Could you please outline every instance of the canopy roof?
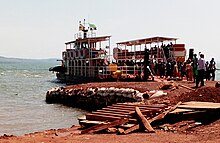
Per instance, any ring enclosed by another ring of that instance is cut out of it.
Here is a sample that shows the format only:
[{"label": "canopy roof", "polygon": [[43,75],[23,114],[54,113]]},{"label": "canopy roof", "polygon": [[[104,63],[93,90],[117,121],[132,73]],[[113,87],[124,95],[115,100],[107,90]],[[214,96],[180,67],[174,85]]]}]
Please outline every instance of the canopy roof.
[{"label": "canopy roof", "polygon": [[161,37],[150,37],[152,38],[147,38],[134,40],[122,42],[116,43],[120,45],[130,46],[135,45],[148,44],[167,41],[173,41],[178,39],[176,38]]},{"label": "canopy roof", "polygon": [[66,45],[74,43],[85,42],[91,42],[89,43],[93,42],[92,43],[105,41],[110,40],[108,39],[112,36],[102,36],[100,37],[96,37],[82,38],[77,39],[73,41],[67,42],[65,43]]}]

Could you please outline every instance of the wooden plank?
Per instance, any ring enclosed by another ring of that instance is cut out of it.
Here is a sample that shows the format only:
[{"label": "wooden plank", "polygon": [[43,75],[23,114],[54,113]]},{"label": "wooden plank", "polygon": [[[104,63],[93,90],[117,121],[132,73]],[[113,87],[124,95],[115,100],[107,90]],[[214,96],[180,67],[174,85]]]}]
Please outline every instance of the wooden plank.
[{"label": "wooden plank", "polygon": [[185,102],[181,104],[184,105],[201,105],[214,106],[220,106],[220,103],[208,102],[194,101],[188,101],[190,102]]},{"label": "wooden plank", "polygon": [[[100,114],[95,115],[91,114],[87,114],[86,117],[87,120],[91,120],[102,121],[111,121],[116,120],[121,118],[122,117],[117,117],[109,115],[98,115]],[[129,119],[129,121],[134,122],[138,121],[135,119]]]},{"label": "wooden plank", "polygon": [[[98,110],[92,113],[105,113],[116,114],[129,115],[129,113],[132,117],[135,113],[134,109],[133,111],[125,110],[122,111],[117,109],[118,110],[114,109],[107,109],[103,110]],[[144,109],[141,110],[142,114],[147,115],[151,115],[153,113],[157,113],[161,111],[149,110],[142,110]]]},{"label": "wooden plank", "polygon": [[156,108],[160,108],[167,107],[167,105],[163,104],[154,104],[152,105],[144,104],[130,103],[119,103],[111,105],[113,106],[117,105],[128,106],[132,106],[145,107]]},{"label": "wooden plank", "polygon": [[192,101],[188,102],[185,102],[181,105],[178,106],[178,108],[191,109],[199,109],[197,110],[202,109],[208,109],[206,110],[211,109],[220,109],[220,103],[206,102],[201,102]]},{"label": "wooden plank", "polygon": [[[112,109],[125,110],[129,110],[133,111],[135,106],[108,106],[110,107],[106,107]],[[144,107],[140,107],[139,106],[140,110],[154,110],[158,111],[159,110],[163,110],[160,108],[154,108]]]},{"label": "wooden plank", "polygon": [[99,111],[106,111],[119,112],[127,112],[134,111],[134,109],[132,110],[126,109],[112,108],[103,108],[100,110],[96,110]]},{"label": "wooden plank", "polygon": [[116,107],[128,107],[133,108],[137,106],[140,108],[150,108],[148,109],[155,108],[161,108],[159,109],[164,108],[166,107],[164,106],[160,106],[154,105],[156,106],[152,105],[139,105],[125,104],[114,104],[111,106]]},{"label": "wooden plank", "polygon": [[116,120],[107,124],[102,124],[91,127],[82,131],[81,134],[90,133],[92,133],[100,131],[111,127],[118,126],[122,124],[124,124],[128,122],[130,120],[127,118],[122,118],[117,120]]},{"label": "wooden plank", "polygon": [[96,110],[99,111],[106,111],[119,112],[129,112],[129,110],[125,109],[113,108],[105,107],[107,108],[103,108],[100,110]]},{"label": "wooden plank", "polygon": [[80,123],[78,124],[85,126],[92,126],[100,124],[107,124],[107,122],[103,121],[95,121],[87,120],[83,120],[78,122]]},{"label": "wooden plank", "polygon": [[126,123],[128,124],[122,125],[121,126],[121,127],[126,128],[130,128],[136,124]]},{"label": "wooden plank", "polygon": [[125,130],[123,134],[127,134],[134,131],[139,129],[140,127],[140,125],[138,124],[134,124],[133,126],[126,130]]},{"label": "wooden plank", "polygon": [[140,127],[140,125],[138,124],[134,124],[133,126],[126,130],[123,130],[125,131],[121,134],[127,134],[139,129]]},{"label": "wooden plank", "polygon": [[[116,108],[133,108],[137,106],[132,105],[122,105],[118,104],[120,105],[116,104],[114,104],[116,105],[108,106],[108,108],[113,108],[111,107]],[[148,109],[162,109],[162,106],[161,108],[157,107],[152,107],[148,106],[150,107],[146,106],[138,106],[139,108]]]},{"label": "wooden plank", "polygon": [[155,132],[155,131],[152,127],[148,121],[141,112],[139,108],[140,107],[135,107],[136,112],[142,124],[144,125],[145,129],[146,129],[150,132]]},{"label": "wooden plank", "polygon": [[123,112],[119,111],[103,110],[99,110],[101,111],[96,111],[91,113],[102,113],[115,114],[125,115],[129,115],[130,112],[128,111]]},{"label": "wooden plank", "polygon": [[129,114],[116,114],[112,113],[100,112],[92,112],[94,113],[90,113],[90,115],[95,115],[93,116],[98,115],[104,115],[118,117],[131,117],[131,115]]},{"label": "wooden plank", "polygon": [[125,135],[130,133],[134,131],[139,129],[140,127],[140,125],[138,124],[134,124],[133,126],[126,130],[123,131],[125,132],[121,133]]},{"label": "wooden plank", "polygon": [[[94,125],[92,126],[96,125],[101,124],[105,124],[109,123],[105,121],[101,121],[87,120],[83,120],[78,123],[81,125],[82,125],[86,126],[91,125],[89,126]],[[128,124],[120,125],[120,127],[125,128],[130,128],[136,124],[126,123]]]},{"label": "wooden plank", "polygon": [[109,116],[103,115],[99,115],[87,114],[86,116],[86,120],[90,120],[103,121],[107,120],[110,121],[120,119],[120,117]]},{"label": "wooden plank", "polygon": [[107,122],[99,121],[95,121],[87,120],[83,120],[79,122],[82,122],[80,123],[91,124],[107,124]]},{"label": "wooden plank", "polygon": [[182,109],[178,108],[168,113],[170,114],[183,113],[195,111],[191,109]]},{"label": "wooden plank", "polygon": [[[106,110],[110,111],[123,112],[135,111],[134,107],[132,108],[123,108],[115,107],[111,107],[109,108],[103,108],[100,110],[96,110],[99,111]],[[141,111],[160,111],[163,110],[158,108],[154,109],[144,109],[140,108]]]},{"label": "wooden plank", "polygon": [[170,112],[174,110],[181,104],[183,103],[181,102],[178,103],[174,106],[160,114],[150,119],[149,120],[150,123],[156,120],[158,120],[162,119]]},{"label": "wooden plank", "polygon": [[79,121],[87,119],[86,118],[86,116],[84,115],[80,117],[78,117],[78,119]]}]

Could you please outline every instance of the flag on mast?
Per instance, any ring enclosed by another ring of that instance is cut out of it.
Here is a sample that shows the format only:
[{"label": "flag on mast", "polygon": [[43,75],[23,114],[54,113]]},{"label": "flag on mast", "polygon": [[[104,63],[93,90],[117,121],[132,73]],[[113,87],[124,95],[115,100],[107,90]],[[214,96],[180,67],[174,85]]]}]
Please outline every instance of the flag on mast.
[{"label": "flag on mast", "polygon": [[90,30],[97,30],[97,28],[95,24],[89,23],[88,22]]}]

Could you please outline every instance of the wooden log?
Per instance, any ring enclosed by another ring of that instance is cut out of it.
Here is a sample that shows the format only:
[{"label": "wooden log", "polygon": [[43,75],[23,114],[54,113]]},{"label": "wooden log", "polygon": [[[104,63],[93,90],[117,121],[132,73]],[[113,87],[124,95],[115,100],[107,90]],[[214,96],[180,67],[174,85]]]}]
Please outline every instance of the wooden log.
[{"label": "wooden log", "polygon": [[139,129],[140,127],[140,125],[138,124],[136,124],[134,125],[128,129],[127,130],[123,130],[125,131],[120,134],[127,134],[134,131]]},{"label": "wooden log", "polygon": [[150,132],[155,132],[155,131],[152,127],[148,121],[141,112],[139,108],[140,107],[135,107],[136,112],[138,116],[138,117],[145,128],[146,129]]},{"label": "wooden log", "polygon": [[127,123],[129,120],[129,118],[121,118],[121,119],[113,121],[114,122],[110,122],[107,124],[102,124],[91,127],[82,131],[81,134],[92,133],[107,129],[107,128],[111,128],[112,127],[121,125]]},{"label": "wooden log", "polygon": [[[173,107],[172,107],[168,110],[156,116],[155,117],[148,120],[149,124],[156,120],[164,118],[168,113],[176,109],[182,102],[180,102],[177,104]],[[140,125],[138,124],[136,124],[134,125],[128,129],[124,131],[124,134],[127,134],[131,132],[139,129],[140,127]]]}]

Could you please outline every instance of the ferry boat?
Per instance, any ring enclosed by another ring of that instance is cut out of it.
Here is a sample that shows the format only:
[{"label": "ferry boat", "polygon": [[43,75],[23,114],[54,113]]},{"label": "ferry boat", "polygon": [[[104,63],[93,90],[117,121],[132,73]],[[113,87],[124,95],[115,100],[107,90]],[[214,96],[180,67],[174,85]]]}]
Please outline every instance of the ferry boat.
[{"label": "ferry boat", "polygon": [[59,60],[63,63],[60,66],[52,67],[48,70],[56,72],[57,77],[61,82],[72,83],[79,83],[95,81],[122,80],[130,79],[141,80],[154,80],[154,74],[152,71],[152,67],[151,65],[155,62],[170,62],[177,61],[181,62],[185,61],[186,51],[185,44],[176,44],[177,38],[161,37],[160,36],[140,39],[133,40],[121,42],[116,43],[117,47],[112,48],[110,45],[110,40],[111,36],[96,36],[96,28],[94,24],[86,23],[84,19],[84,23],[79,22],[79,32],[74,36],[76,40],[70,41],[65,43],[66,48],[62,53],[62,60]]}]

